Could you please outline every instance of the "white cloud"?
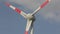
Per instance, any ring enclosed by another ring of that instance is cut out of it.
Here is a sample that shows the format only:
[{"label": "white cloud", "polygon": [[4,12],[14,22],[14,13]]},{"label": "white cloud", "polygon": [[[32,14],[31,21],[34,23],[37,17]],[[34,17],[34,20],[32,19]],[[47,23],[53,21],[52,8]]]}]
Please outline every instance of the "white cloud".
[{"label": "white cloud", "polygon": [[[48,4],[46,11],[45,12],[41,12],[45,14],[43,15],[45,19],[49,20],[48,19],[54,20],[56,23],[60,23],[60,4],[59,6],[60,0],[52,0],[51,4],[50,2],[50,7]],[[49,6],[49,7],[48,8],[48,6]],[[45,9],[45,8],[44,7],[44,9]],[[46,12],[47,12],[47,13],[46,14]]]}]

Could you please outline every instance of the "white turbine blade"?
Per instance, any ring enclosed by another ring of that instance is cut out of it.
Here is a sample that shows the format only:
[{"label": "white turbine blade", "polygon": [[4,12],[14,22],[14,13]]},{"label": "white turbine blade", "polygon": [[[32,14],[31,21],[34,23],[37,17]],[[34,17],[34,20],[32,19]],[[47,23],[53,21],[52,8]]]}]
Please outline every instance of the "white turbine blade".
[{"label": "white turbine blade", "polygon": [[30,34],[34,34],[34,31],[33,22],[30,30]]},{"label": "white turbine blade", "polygon": [[13,6],[8,3],[5,3],[6,5],[14,10],[18,13],[22,15],[22,16],[26,18],[26,15],[28,15],[21,10]]},{"label": "white turbine blade", "polygon": [[28,34],[28,30],[29,31],[32,24],[32,20],[29,20],[28,18],[27,22],[25,34]]},{"label": "white turbine blade", "polygon": [[35,14],[42,8],[50,2],[50,0],[46,0],[43,4],[36,9],[32,14],[33,16]]},{"label": "white turbine blade", "polygon": [[30,34],[34,34],[34,31],[32,30],[34,30],[32,26],[30,33]]}]

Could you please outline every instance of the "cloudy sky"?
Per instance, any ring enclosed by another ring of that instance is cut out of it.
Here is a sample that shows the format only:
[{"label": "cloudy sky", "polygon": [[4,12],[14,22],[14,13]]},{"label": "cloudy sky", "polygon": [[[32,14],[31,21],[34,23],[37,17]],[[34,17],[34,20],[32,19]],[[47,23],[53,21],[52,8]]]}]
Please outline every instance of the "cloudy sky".
[{"label": "cloudy sky", "polygon": [[[13,10],[5,5],[4,2],[8,2],[14,6],[22,10],[26,13],[31,13],[37,9],[45,0],[0,0],[0,34],[24,34],[26,25],[26,20],[23,18],[25,17],[23,17],[19,14],[17,13]],[[60,3],[59,5],[60,1],[60,0],[51,0],[51,2],[49,3],[43,8],[35,15],[36,19],[36,21],[34,23],[34,34],[60,34]]]}]

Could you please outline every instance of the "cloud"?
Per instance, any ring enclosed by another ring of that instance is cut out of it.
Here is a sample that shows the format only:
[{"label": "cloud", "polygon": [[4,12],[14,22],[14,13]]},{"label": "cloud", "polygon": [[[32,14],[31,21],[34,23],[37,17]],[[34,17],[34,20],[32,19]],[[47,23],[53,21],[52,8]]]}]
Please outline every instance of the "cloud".
[{"label": "cloud", "polygon": [[59,5],[60,1],[60,0],[52,0],[51,3],[50,2],[47,6],[47,8],[41,9],[44,11],[40,13],[44,18],[45,19],[51,21],[53,24],[54,22],[52,21],[55,21],[56,24],[60,24],[60,3]]},{"label": "cloud", "polygon": [[[49,19],[55,21],[57,22],[55,23],[59,23],[60,21],[60,3],[59,5],[60,1],[60,0],[51,0],[51,1],[47,6],[46,4],[46,8],[45,6],[39,13],[44,17],[44,19],[48,20]],[[21,5],[25,5],[23,6],[26,7],[29,9],[34,11],[37,7],[41,5],[45,0],[9,0],[9,2],[14,2]]]}]

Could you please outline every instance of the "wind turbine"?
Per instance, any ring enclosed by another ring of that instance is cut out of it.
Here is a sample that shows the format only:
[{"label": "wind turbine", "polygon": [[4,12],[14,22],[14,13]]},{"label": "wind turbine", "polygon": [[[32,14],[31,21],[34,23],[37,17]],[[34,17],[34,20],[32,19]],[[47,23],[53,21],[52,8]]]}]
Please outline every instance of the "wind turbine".
[{"label": "wind turbine", "polygon": [[50,2],[50,0],[46,0],[43,4],[36,9],[33,13],[29,13],[27,14],[21,10],[15,7],[8,3],[5,3],[6,5],[14,10],[18,13],[22,15],[26,20],[27,18],[27,23],[25,31],[25,34],[29,34],[28,33],[30,30],[30,34],[33,34],[33,24],[35,20],[35,16],[34,15],[41,9]]}]

